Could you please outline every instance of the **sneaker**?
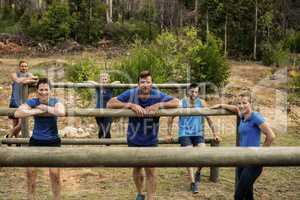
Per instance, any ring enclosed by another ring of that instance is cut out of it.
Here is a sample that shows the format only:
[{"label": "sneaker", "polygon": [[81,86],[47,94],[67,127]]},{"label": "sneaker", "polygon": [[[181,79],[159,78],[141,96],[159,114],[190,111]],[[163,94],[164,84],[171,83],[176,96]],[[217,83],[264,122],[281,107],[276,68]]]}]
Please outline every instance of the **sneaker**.
[{"label": "sneaker", "polygon": [[200,183],[201,179],[201,171],[197,170],[194,176],[195,176],[195,182],[196,182]]},{"label": "sneaker", "polygon": [[137,200],[145,200],[145,195],[139,194],[137,194],[136,199]]},{"label": "sneaker", "polygon": [[198,188],[198,184],[196,183],[191,183],[191,189],[192,193],[196,194],[197,193],[199,192]]}]

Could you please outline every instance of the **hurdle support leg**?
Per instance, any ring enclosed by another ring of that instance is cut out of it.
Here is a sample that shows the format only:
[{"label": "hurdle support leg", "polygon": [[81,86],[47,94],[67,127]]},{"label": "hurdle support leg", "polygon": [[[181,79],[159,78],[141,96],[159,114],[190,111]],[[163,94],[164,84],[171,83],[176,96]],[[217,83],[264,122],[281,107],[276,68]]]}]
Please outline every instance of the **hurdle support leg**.
[{"label": "hurdle support leg", "polygon": [[[219,176],[219,167],[210,167],[210,181],[214,182],[218,182]],[[219,142],[214,140],[213,138],[210,143],[211,147],[217,147],[219,146]]]}]

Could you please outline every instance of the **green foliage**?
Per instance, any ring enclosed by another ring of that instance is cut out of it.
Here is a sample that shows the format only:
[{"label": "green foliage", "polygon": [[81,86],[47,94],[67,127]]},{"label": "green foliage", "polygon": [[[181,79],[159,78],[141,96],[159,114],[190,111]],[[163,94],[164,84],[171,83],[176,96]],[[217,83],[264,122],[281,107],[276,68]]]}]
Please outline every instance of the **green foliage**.
[{"label": "green foliage", "polygon": [[230,74],[229,71],[229,66],[225,59],[221,53],[221,45],[220,41],[213,36],[209,35],[207,43],[205,44],[198,40],[193,47],[188,49],[188,53],[189,61],[191,68],[191,80],[194,82],[209,82],[214,84],[215,86],[220,87],[226,84],[226,82]]},{"label": "green foliage", "polygon": [[48,9],[44,15],[43,16],[40,23],[41,27],[41,34],[43,38],[54,42],[63,41],[67,39],[69,39],[71,31],[72,25],[74,22],[70,15],[69,10],[67,4],[55,3],[53,3]]},{"label": "green foliage", "polygon": [[[221,48],[220,41],[211,36],[209,37],[209,41],[204,44],[197,36],[197,32],[195,28],[187,28],[178,36],[175,35],[169,32],[165,32],[158,36],[152,43],[143,45],[139,41],[135,43],[128,56],[124,57],[120,64],[114,67],[122,72],[114,79],[126,82],[136,82],[139,73],[143,70],[150,70],[156,83],[161,83],[170,81],[185,82],[188,80],[188,76],[190,76],[192,81],[199,82],[209,81],[219,87],[226,83],[226,81],[229,75],[229,67],[224,58],[220,52]],[[190,74],[187,73],[190,66]]]},{"label": "green foliage", "polygon": [[278,67],[284,66],[284,65],[288,64],[288,52],[284,47],[282,42],[273,43],[269,42],[267,42],[263,44],[261,48],[262,54],[262,63],[269,66],[274,64]]},{"label": "green foliage", "polygon": [[286,45],[284,46],[290,50],[290,52],[295,53],[300,53],[300,31],[299,31],[297,32],[296,32],[290,35],[286,40],[284,45]]},{"label": "green foliage", "polygon": [[111,23],[106,25],[104,29],[104,36],[109,39],[120,42],[126,42],[130,41],[131,42],[135,40],[136,39],[147,40],[151,40],[155,38],[157,36],[158,32],[158,26],[151,22],[147,23],[143,21],[134,20],[130,20],[123,23],[119,22]]},{"label": "green foliage", "polygon": [[41,40],[47,40],[53,43],[66,40],[70,38],[71,29],[74,21],[70,15],[69,10],[67,5],[62,3],[54,2],[46,11],[42,17],[36,14],[32,14],[28,12],[22,16],[20,21],[23,31],[33,38]]},{"label": "green foliage", "polygon": [[[99,68],[92,59],[84,58],[78,63],[73,64],[69,65],[66,67],[68,80],[72,82],[83,82],[91,80],[98,80],[98,78],[100,73],[100,69]],[[76,89],[76,91],[79,95],[82,101],[83,106],[86,106],[86,103],[90,102],[93,97],[93,93],[91,90],[83,89]]]},{"label": "green foliage", "polygon": [[72,32],[72,37],[77,41],[81,43],[87,43],[91,44],[95,42],[99,41],[103,33],[104,22],[105,20],[104,16],[105,10],[106,9],[104,5],[100,0],[89,1],[85,1],[71,0],[73,1],[69,1],[70,6],[72,15],[75,21],[74,26]]}]

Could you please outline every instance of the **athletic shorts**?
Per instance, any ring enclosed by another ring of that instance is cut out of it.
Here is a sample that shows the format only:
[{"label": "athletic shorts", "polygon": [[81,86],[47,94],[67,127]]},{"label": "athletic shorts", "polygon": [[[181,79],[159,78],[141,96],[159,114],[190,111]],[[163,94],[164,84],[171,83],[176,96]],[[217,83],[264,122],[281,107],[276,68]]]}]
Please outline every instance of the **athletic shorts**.
[{"label": "athletic shorts", "polygon": [[[14,103],[15,102],[10,101],[9,108],[18,108],[19,106]],[[15,118],[14,116],[8,116],[9,119],[17,119],[19,118]]]},{"label": "athletic shorts", "polygon": [[157,147],[158,145],[158,144],[144,145],[138,145],[128,142],[128,147]]},{"label": "athletic shorts", "polygon": [[202,136],[182,136],[184,137],[179,137],[179,143],[182,147],[189,146],[197,146],[201,143],[205,143],[204,137]]},{"label": "athletic shorts", "polygon": [[29,146],[38,146],[53,147],[60,147],[61,145],[61,139],[59,138],[56,140],[45,141],[43,140],[37,140],[32,137],[31,137],[29,141]]}]

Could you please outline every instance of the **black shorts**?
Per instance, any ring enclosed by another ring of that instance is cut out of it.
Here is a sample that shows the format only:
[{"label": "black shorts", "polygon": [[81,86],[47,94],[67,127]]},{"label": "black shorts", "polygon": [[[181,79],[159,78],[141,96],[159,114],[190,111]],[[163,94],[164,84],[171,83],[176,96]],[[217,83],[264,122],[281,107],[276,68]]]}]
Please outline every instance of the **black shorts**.
[{"label": "black shorts", "polygon": [[158,144],[144,145],[138,145],[128,142],[128,147],[157,147],[158,145]]},{"label": "black shorts", "polygon": [[45,141],[41,140],[37,140],[32,137],[31,137],[29,141],[29,146],[38,146],[53,147],[60,147],[61,145],[61,139],[59,138],[55,140]]},{"label": "black shorts", "polygon": [[[20,106],[15,105],[12,101],[11,103],[10,101],[9,108],[17,108]],[[12,116],[8,116],[9,119],[18,119],[20,118],[15,118],[14,115]]]},{"label": "black shorts", "polygon": [[202,136],[185,136],[183,137],[179,137],[179,142],[182,147],[189,146],[198,146],[198,144],[203,143],[205,143],[204,137]]}]

